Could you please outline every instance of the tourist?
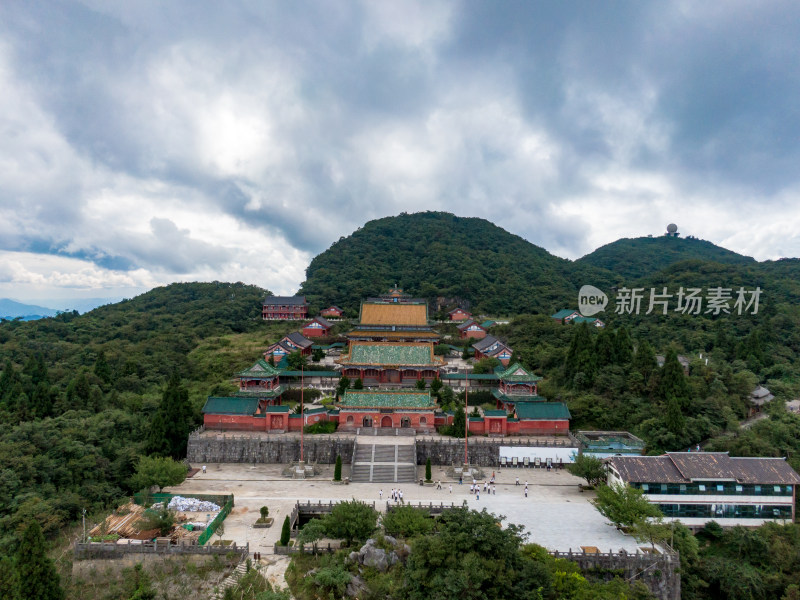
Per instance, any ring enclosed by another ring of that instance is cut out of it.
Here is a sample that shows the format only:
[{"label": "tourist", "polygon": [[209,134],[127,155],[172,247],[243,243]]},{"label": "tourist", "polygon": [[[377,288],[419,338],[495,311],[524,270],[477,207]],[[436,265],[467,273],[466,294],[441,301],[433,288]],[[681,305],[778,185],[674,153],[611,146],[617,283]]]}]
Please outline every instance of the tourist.
[{"label": "tourist", "polygon": [[526,487],[524,491],[524,497],[527,498],[528,496],[528,488]]},{"label": "tourist", "polygon": [[492,488],[492,494],[495,495],[496,495],[496,485],[493,485]]},{"label": "tourist", "polygon": [[450,484],[449,487],[449,493],[452,494],[452,484]]},{"label": "tourist", "polygon": [[205,474],[206,474],[206,465],[203,465],[202,468],[202,473]]},{"label": "tourist", "polygon": [[479,500],[480,490],[479,486],[476,492],[476,500]]},{"label": "tourist", "polygon": [[515,485],[518,486],[520,485],[519,477],[517,475]]},{"label": "tourist", "polygon": [[383,493],[381,488],[379,491],[379,500],[382,500],[382,497]]}]

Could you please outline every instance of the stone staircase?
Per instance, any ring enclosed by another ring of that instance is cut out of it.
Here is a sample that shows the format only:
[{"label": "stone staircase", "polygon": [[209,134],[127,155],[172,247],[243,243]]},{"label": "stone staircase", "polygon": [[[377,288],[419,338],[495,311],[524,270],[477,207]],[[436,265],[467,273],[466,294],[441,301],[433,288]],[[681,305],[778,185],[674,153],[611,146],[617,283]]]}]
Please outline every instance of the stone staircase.
[{"label": "stone staircase", "polygon": [[381,443],[374,443],[360,436],[356,441],[352,462],[351,479],[354,483],[361,482],[386,483],[413,483],[416,479],[416,453],[415,442],[408,444],[407,439],[403,442],[393,442],[384,438]]},{"label": "stone staircase", "polygon": [[[238,565],[234,571],[217,586],[217,592],[215,597],[217,600],[221,600],[224,596],[225,590],[233,587],[237,584],[239,580],[247,571],[247,561],[243,560]],[[254,566],[250,568],[256,568]]]}]

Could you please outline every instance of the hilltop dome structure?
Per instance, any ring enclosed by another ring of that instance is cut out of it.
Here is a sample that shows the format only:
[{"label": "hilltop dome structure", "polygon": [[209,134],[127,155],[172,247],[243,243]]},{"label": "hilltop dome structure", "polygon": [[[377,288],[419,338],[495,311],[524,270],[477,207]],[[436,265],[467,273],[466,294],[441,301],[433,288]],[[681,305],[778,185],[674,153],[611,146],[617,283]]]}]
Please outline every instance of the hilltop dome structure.
[{"label": "hilltop dome structure", "polygon": [[678,230],[678,226],[674,223],[670,223],[667,227],[667,230],[665,234],[666,237],[677,237],[680,235],[677,230]]}]

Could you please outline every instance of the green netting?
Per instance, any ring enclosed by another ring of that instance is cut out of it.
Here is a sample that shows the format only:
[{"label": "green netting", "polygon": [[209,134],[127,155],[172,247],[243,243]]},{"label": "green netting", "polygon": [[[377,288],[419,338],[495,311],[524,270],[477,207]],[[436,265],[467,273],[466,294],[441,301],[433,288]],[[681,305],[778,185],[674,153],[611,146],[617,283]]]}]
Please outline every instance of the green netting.
[{"label": "green netting", "polygon": [[231,511],[233,507],[233,499],[231,496],[230,499],[223,507],[216,517],[210,522],[208,526],[203,532],[198,539],[198,545],[204,545],[209,540]]}]

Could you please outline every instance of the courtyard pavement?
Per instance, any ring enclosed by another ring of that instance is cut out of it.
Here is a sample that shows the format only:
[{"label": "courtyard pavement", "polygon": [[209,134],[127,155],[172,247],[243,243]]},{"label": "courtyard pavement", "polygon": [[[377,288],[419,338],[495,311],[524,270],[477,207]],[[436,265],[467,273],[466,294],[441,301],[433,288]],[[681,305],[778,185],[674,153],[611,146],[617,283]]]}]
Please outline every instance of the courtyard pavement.
[{"label": "courtyard pavement", "polygon": [[[484,494],[482,486],[479,498],[469,493],[469,485],[448,480],[443,467],[433,467],[432,478],[442,482],[443,490],[411,484],[399,484],[406,503],[428,502],[461,504],[465,500],[471,508],[505,516],[507,522],[523,525],[530,535],[528,541],[537,543],[551,550],[580,551],[580,546],[595,546],[604,551],[624,549],[635,552],[638,545],[632,537],[623,534],[607,523],[590,502],[594,493],[578,491],[581,480],[564,471],[537,469],[510,468],[496,469],[497,495]],[[333,465],[323,465],[319,476],[305,480],[292,480],[281,477],[282,464],[208,464],[206,474],[200,472],[180,485],[165,489],[173,494],[232,493],[235,498],[235,507],[224,523],[222,538],[250,544],[251,552],[272,553],[274,544],[279,538],[284,517],[289,514],[297,501],[334,501],[353,498],[374,503],[378,510],[384,511],[394,484],[365,483],[332,485]],[[262,505],[269,506],[269,514],[275,521],[271,528],[255,530],[252,526]],[[418,478],[424,477],[424,467],[418,467]],[[524,484],[528,481],[528,497],[524,498]],[[349,466],[344,465],[343,476],[348,477]],[[487,479],[491,474],[491,469],[485,469]],[[520,478],[520,486],[515,485],[516,476]]]}]

